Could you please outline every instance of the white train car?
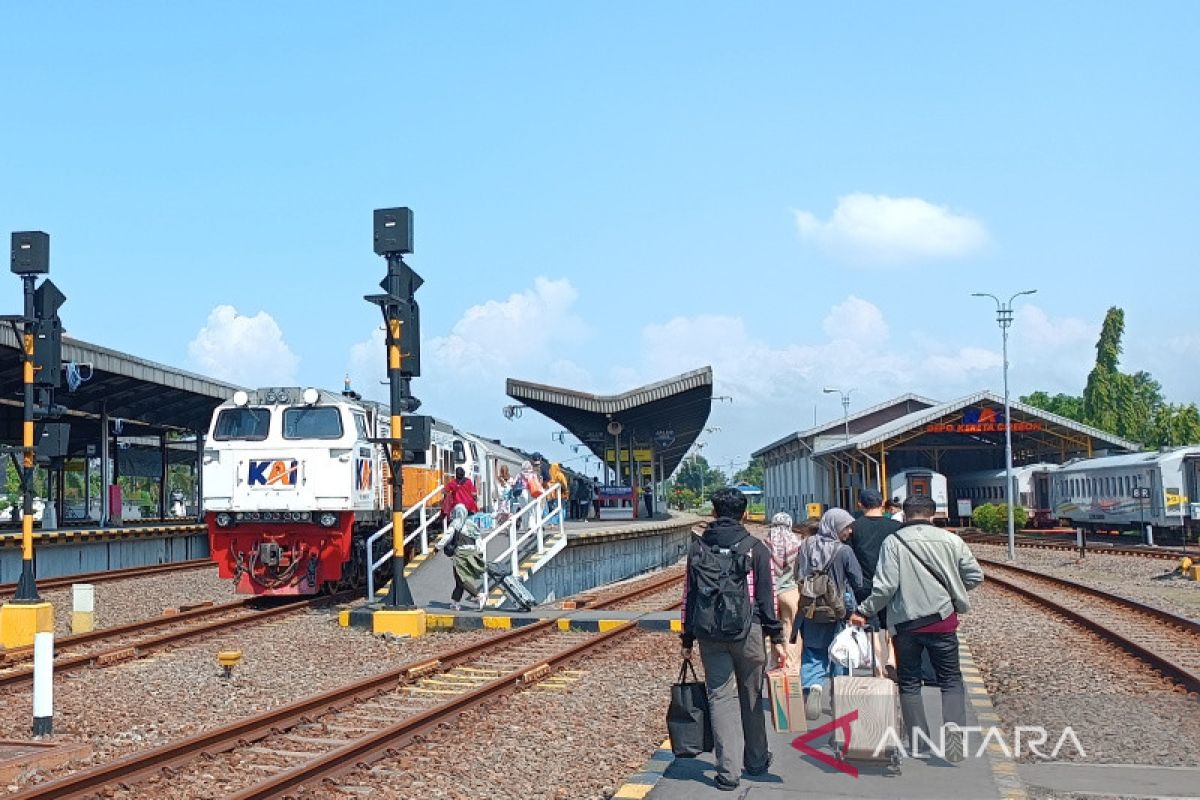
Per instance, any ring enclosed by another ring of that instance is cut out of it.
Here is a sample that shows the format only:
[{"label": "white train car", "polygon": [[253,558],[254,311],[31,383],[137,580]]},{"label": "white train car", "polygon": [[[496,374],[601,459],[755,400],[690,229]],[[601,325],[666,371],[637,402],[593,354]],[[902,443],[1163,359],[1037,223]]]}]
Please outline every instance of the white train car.
[{"label": "white train car", "polygon": [[935,523],[946,524],[949,520],[949,506],[946,476],[932,469],[916,468],[909,468],[888,475],[888,496],[901,504],[909,497],[922,495],[932,497],[936,507],[934,518]]},{"label": "white train car", "polygon": [[[1051,527],[1056,519],[1050,497],[1051,471],[1058,469],[1058,465],[1046,463],[1037,463],[1013,468],[1014,497],[1016,504],[1023,506],[1029,513],[1030,524],[1036,527]],[[1006,470],[1002,468],[959,474],[948,479],[955,501],[970,500],[973,508],[988,503],[1006,504],[1008,496],[1005,487]]]},{"label": "white train car", "polygon": [[1200,446],[1190,446],[1154,451],[1076,460],[1051,471],[1051,499],[1055,516],[1064,522],[1089,529],[1128,529],[1151,525],[1158,529],[1179,531],[1196,528],[1200,508]]}]

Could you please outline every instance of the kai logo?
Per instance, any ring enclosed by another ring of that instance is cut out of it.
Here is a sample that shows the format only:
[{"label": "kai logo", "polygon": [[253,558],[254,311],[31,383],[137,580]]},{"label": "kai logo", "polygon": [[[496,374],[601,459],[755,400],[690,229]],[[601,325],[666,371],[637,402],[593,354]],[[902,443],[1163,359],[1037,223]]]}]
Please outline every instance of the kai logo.
[{"label": "kai logo", "polygon": [[373,471],[373,466],[370,459],[357,459],[356,484],[356,490],[361,492],[370,491],[372,487]]},{"label": "kai logo", "polygon": [[252,487],[293,488],[298,484],[298,460],[251,460],[249,464],[248,477],[248,484]]}]

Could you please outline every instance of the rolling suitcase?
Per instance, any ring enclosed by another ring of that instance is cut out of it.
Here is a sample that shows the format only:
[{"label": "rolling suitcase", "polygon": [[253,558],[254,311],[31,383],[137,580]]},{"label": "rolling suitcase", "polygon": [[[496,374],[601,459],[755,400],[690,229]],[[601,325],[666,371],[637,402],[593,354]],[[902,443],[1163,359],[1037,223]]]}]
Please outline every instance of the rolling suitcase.
[{"label": "rolling suitcase", "polygon": [[493,583],[499,585],[508,599],[521,611],[529,611],[538,603],[523,583],[512,575],[511,565],[504,563],[492,562],[487,565],[487,572]]},{"label": "rolling suitcase", "polygon": [[849,676],[837,676],[832,679],[832,712],[835,719],[857,711],[859,716],[850,723],[849,741],[845,741],[845,728],[835,728],[833,739],[834,753],[843,760],[880,761],[887,763],[887,775],[899,775],[901,770],[900,752],[895,743],[901,736],[901,719],[897,684],[890,679],[882,676],[882,653],[876,651],[876,633],[869,636],[872,652],[871,667],[853,670]]}]

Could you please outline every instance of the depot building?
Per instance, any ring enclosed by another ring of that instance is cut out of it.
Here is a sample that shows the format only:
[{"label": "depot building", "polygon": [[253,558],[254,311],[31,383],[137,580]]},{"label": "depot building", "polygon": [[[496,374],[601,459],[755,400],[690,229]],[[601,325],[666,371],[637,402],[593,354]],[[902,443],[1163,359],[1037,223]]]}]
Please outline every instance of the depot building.
[{"label": "depot building", "polygon": [[[831,506],[855,510],[859,488],[876,488],[887,498],[903,499],[912,494],[933,495],[942,519],[955,524],[981,502],[1004,502],[1005,433],[1011,427],[1014,469],[1035,464],[1061,464],[1075,458],[1130,452],[1139,449],[1136,444],[1100,430],[1018,402],[1011,402],[1011,426],[1005,419],[1003,397],[987,390],[945,403],[915,394],[906,394],[880,404],[783,437],[752,453],[765,462],[763,490],[767,513],[784,511],[801,520]],[[1049,492],[1046,486],[1020,484],[1014,476],[1014,491],[1025,506],[1038,507],[1038,492]]]}]

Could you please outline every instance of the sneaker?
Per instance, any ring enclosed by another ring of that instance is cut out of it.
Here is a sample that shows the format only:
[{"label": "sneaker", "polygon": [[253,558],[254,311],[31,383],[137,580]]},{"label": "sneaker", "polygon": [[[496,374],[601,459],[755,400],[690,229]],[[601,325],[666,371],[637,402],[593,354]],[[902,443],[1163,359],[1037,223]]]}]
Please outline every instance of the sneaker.
[{"label": "sneaker", "polygon": [[819,684],[811,687],[805,700],[805,713],[808,720],[815,720],[819,718],[822,710],[822,703],[823,687]]},{"label": "sneaker", "polygon": [[765,761],[761,767],[754,769],[747,768],[746,773],[751,776],[761,776],[767,773],[773,761],[773,753],[768,752]]},{"label": "sneaker", "polygon": [[737,780],[729,781],[721,776],[717,776],[714,780],[714,784],[716,788],[722,791],[733,791],[737,789],[739,785],[739,781]]},{"label": "sneaker", "polygon": [[451,601],[450,606],[451,610],[457,612],[462,610],[462,607],[460,603],[456,601]]},{"label": "sneaker", "polygon": [[953,763],[958,763],[964,760],[965,756],[963,733],[960,727],[954,723],[947,723],[944,727],[943,733],[944,737],[944,753],[946,761]]}]

